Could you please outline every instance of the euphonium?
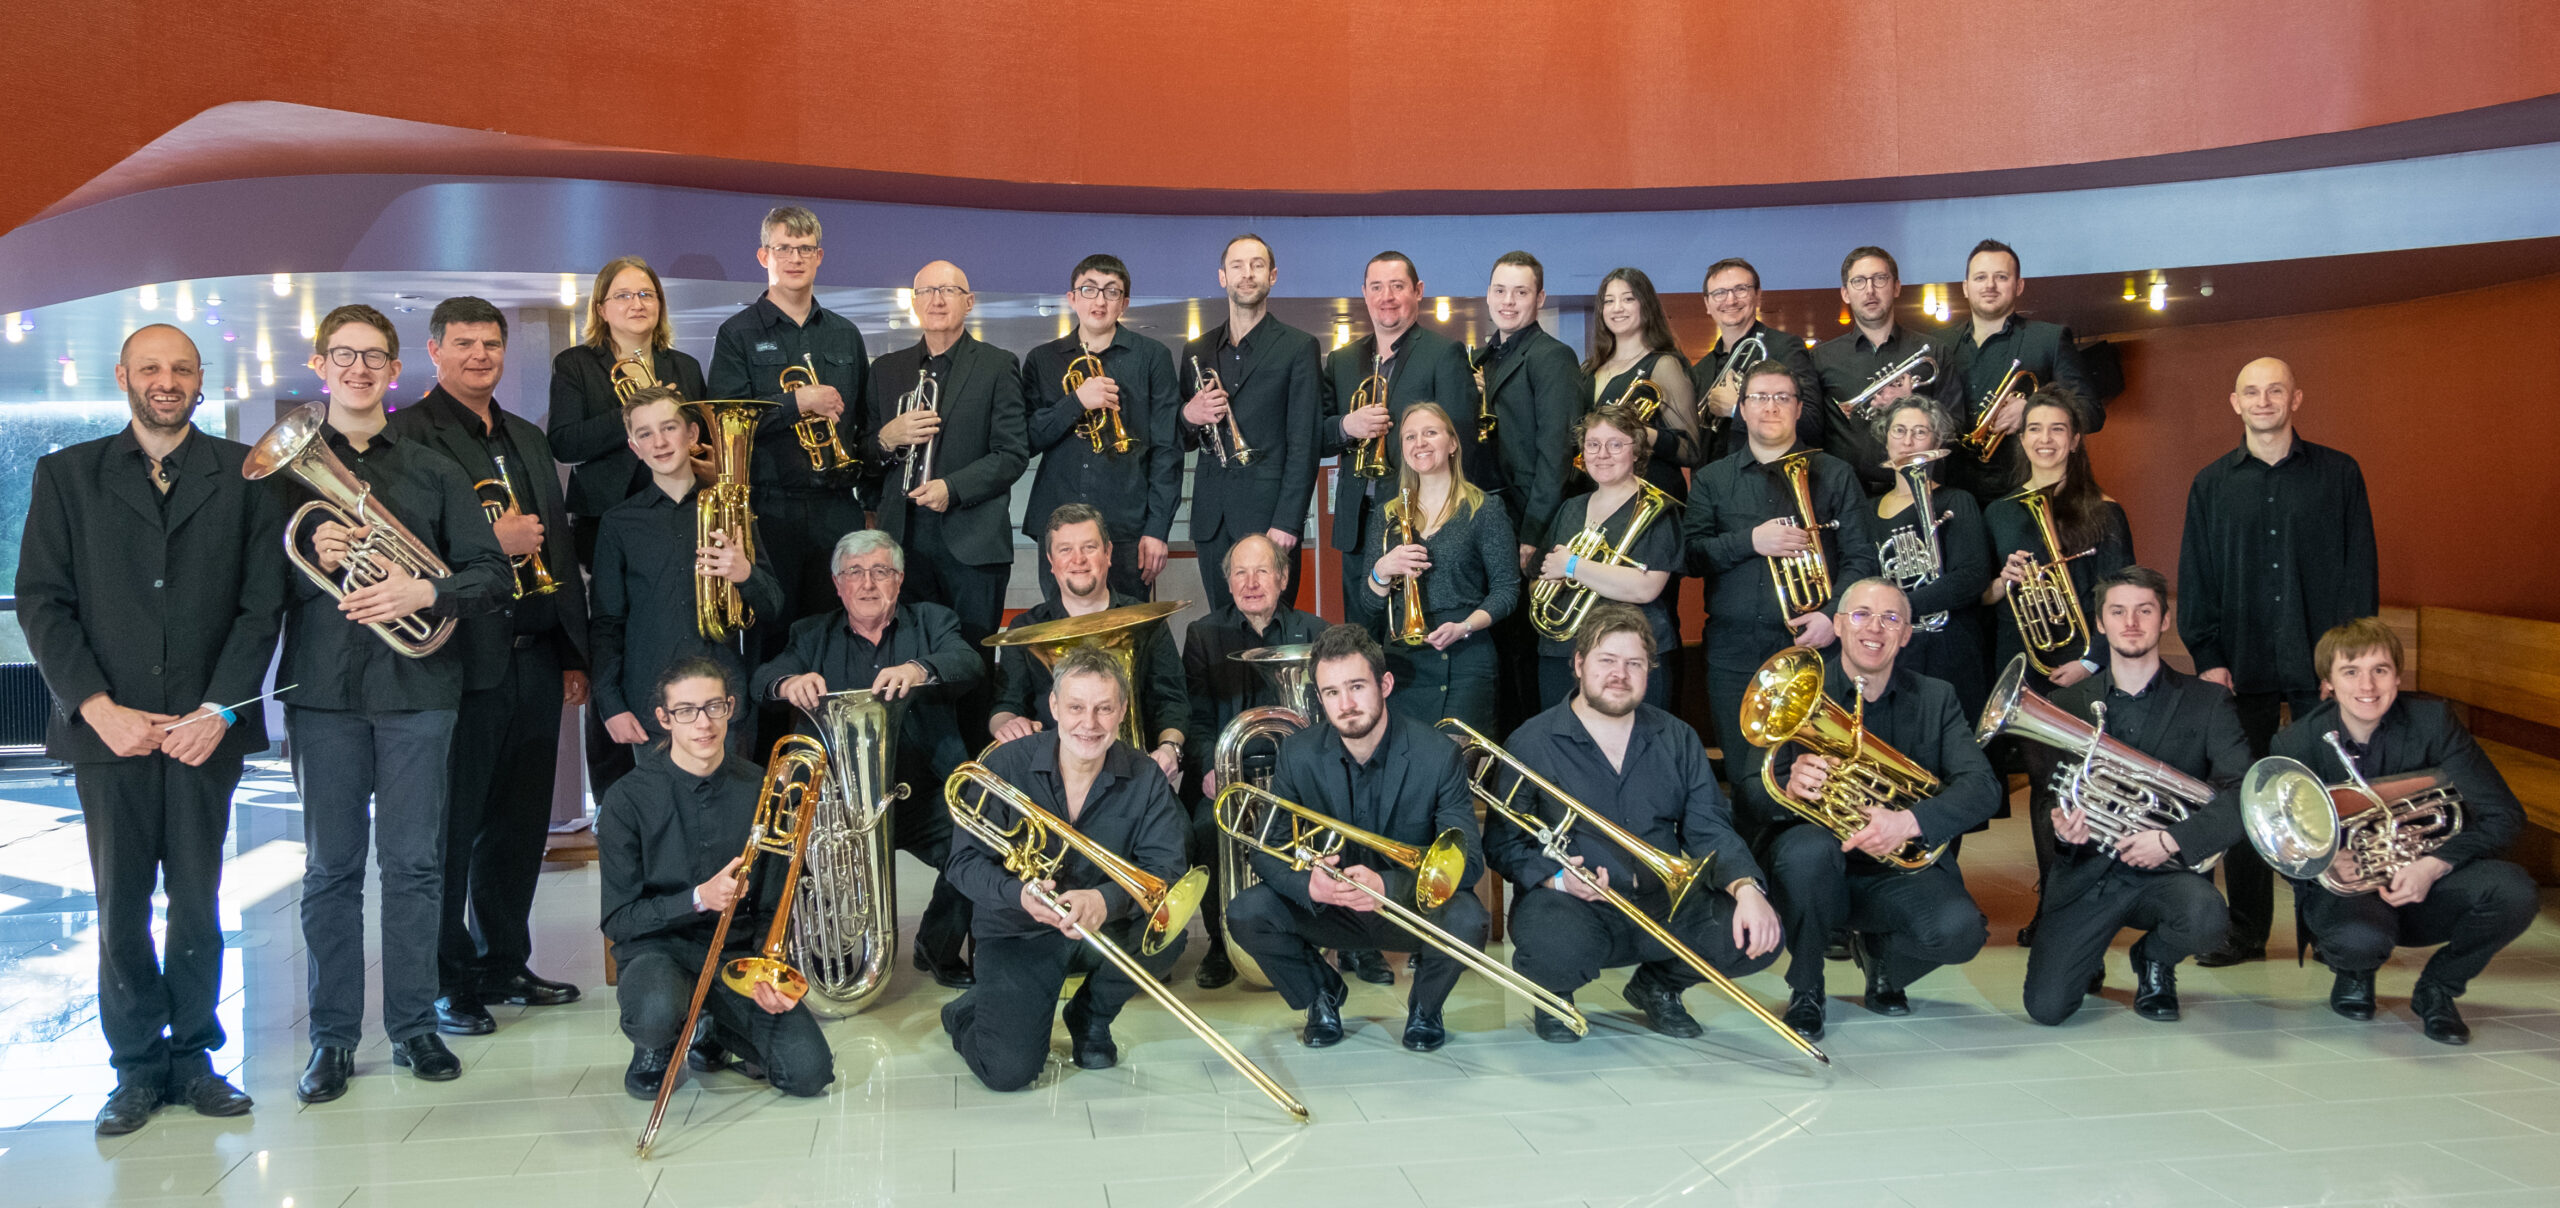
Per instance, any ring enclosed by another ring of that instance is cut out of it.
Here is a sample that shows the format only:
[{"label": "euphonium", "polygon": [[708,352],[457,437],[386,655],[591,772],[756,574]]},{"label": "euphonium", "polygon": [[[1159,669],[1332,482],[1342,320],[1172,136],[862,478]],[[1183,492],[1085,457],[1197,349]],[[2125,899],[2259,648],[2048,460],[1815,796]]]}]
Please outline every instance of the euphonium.
[{"label": "euphonium", "polygon": [[2007,434],[1992,428],[1992,421],[2001,400],[2011,393],[2031,394],[2041,386],[2036,374],[2022,370],[2020,361],[2013,359],[2012,366],[1981,401],[1982,411],[1974,427],[1958,439],[1959,443],[1972,450],[1980,461],[1987,463],[1991,461]]},{"label": "euphonium", "polygon": [[1838,524],[1817,520],[1810,492],[1810,450],[1789,454],[1776,463],[1776,471],[1786,482],[1797,513],[1790,521],[1805,532],[1810,543],[1807,549],[1765,559],[1782,616],[1788,619],[1823,610],[1830,602],[1832,583],[1820,531]]},{"label": "euphonium", "polygon": [[1924,342],[1915,352],[1901,361],[1880,371],[1867,387],[1851,398],[1836,404],[1851,419],[1867,419],[1872,417],[1874,400],[1897,381],[1908,378],[1914,392],[1934,384],[1937,378],[1937,366],[1929,345]]},{"label": "euphonium", "polygon": [[[922,444],[904,446],[901,450],[901,494],[910,494],[932,480],[934,459],[938,450],[939,432]],[[898,400],[897,415],[904,415],[918,411],[938,411],[939,380],[929,374],[921,374],[915,386]]]},{"label": "euphonium", "polygon": [[[1030,651],[1044,667],[1053,668],[1066,651],[1077,645],[1094,645],[1113,657],[1128,684],[1137,684],[1135,662],[1136,642],[1146,625],[1164,620],[1188,606],[1188,601],[1156,601],[1006,629],[981,640],[990,649],[1021,647]],[[1134,699],[1124,713],[1118,737],[1143,753],[1154,745],[1146,740],[1148,720],[1169,726],[1167,719],[1144,719]]]},{"label": "euphonium", "polygon": [[[1621,536],[1613,544],[1598,525],[1602,518],[1589,518],[1592,524],[1574,534],[1564,547],[1567,554],[1595,564],[1623,567],[1640,571],[1652,569],[1632,559],[1627,553],[1648,527],[1678,502],[1650,483],[1637,478],[1633,484],[1637,491],[1635,508]],[[1590,587],[1571,578],[1556,580],[1539,579],[1530,586],[1530,622],[1541,636],[1559,642],[1572,640],[1598,596]]]},{"label": "euphonium", "polygon": [[[1125,454],[1133,448],[1133,442],[1127,433],[1117,406],[1086,412],[1077,431],[1089,439],[1092,451]],[[1071,397],[1088,380],[1108,377],[1107,372],[1099,355],[1086,350],[1071,361],[1062,377],[1062,392]]]},{"label": "euphonium", "polygon": [[[1410,646],[1428,645],[1430,626],[1427,619],[1419,573],[1401,575],[1388,595],[1386,604],[1387,622],[1393,641]],[[1381,533],[1382,554],[1399,546],[1418,543],[1415,515],[1418,510],[1417,493],[1409,486],[1400,491],[1394,505],[1395,513]]]},{"label": "euphonium", "polygon": [[[473,487],[492,526],[509,512],[522,513],[521,501],[512,483],[504,455],[492,454],[496,477],[477,481]],[[549,571],[543,553],[537,548],[533,553],[510,559],[514,593],[517,598],[548,595],[556,591],[558,585]]]},{"label": "euphonium", "polygon": [[[1261,672],[1282,704],[1245,709],[1221,730],[1214,749],[1213,768],[1218,785],[1246,782],[1268,789],[1271,772],[1254,773],[1251,750],[1262,743],[1272,747],[1275,760],[1278,742],[1322,717],[1314,695],[1309,644],[1294,644],[1237,651],[1228,657],[1251,664]],[[1223,908],[1232,903],[1236,895],[1260,881],[1250,864],[1248,848],[1238,839],[1221,834],[1217,844],[1215,885],[1219,896],[1222,923],[1227,917]],[[1248,984],[1265,988],[1271,984],[1249,952],[1236,942],[1230,927],[1227,946],[1231,962]]]},{"label": "euphonium", "polygon": [[[794,426],[796,438],[806,454],[811,469],[818,472],[859,470],[860,462],[841,444],[837,422],[823,415],[810,415],[799,420]],[[804,353],[802,365],[785,367],[778,377],[778,388],[788,395],[801,387],[819,384],[810,354]]]},{"label": "euphonium", "polygon": [[[697,403],[711,450],[715,481],[697,492],[697,546],[705,548],[726,544],[734,537],[742,557],[754,558],[754,525],[750,481],[755,425],[760,410],[776,405],[762,400],[722,400]],[[694,582],[698,634],[707,641],[720,642],[755,623],[755,616],[734,583],[716,575],[696,574]]]},{"label": "euphonium", "polygon": [[[286,556],[321,590],[336,598],[385,581],[394,566],[419,579],[450,578],[450,566],[394,516],[370,501],[372,487],[354,475],[319,438],[326,417],[322,404],[304,404],[285,415],[258,440],[245,459],[242,471],[246,480],[261,480],[281,470],[289,471],[320,496],[294,511],[283,531]],[[455,631],[456,619],[411,615],[369,625],[396,653],[420,659],[440,649]],[[325,571],[302,547],[302,527],[312,516],[366,533],[351,540],[337,572]]]},{"label": "euphonium", "polygon": [[[1220,424],[1214,421],[1201,427],[1200,438],[1215,454],[1221,464],[1253,465],[1258,453],[1248,445],[1236,421],[1231,396],[1222,437]],[[1223,389],[1222,382],[1216,370],[1203,367],[1197,356],[1189,358],[1195,378],[1195,393],[1215,387]]]},{"label": "euphonium", "polygon": [[2060,666],[2084,657],[2090,648],[2091,632],[2067,562],[2093,552],[2095,548],[2065,557],[2052,516],[2050,498],[2041,488],[2030,485],[2005,498],[2020,502],[2035,523],[2045,556],[2031,560],[2024,582],[2011,585],[2007,598],[2029,662],[2048,679]]},{"label": "euphonium", "polygon": [[[1977,743],[1984,745],[2007,732],[2075,756],[2056,768],[2050,786],[2060,802],[2084,815],[2092,837],[2109,858],[2114,858],[2116,842],[2146,831],[2163,830],[2183,822],[2215,797],[2213,787],[2106,734],[2104,701],[2091,702],[2092,722],[2083,722],[2027,687],[2025,656],[2014,657],[1990,697],[1976,727]],[[2217,850],[2191,861],[2181,852],[2181,861],[2196,872],[2211,872],[2223,854]]]},{"label": "euphonium", "polygon": [[[1373,478],[1386,477],[1391,471],[1386,454],[1386,435],[1361,439],[1355,442],[1350,471],[1355,476]],[[1370,405],[1387,406],[1390,386],[1383,374],[1383,356],[1374,361],[1372,373],[1363,379],[1355,389],[1346,412],[1359,410]]]},{"label": "euphonium", "polygon": [[644,347],[616,359],[609,368],[608,376],[618,403],[626,405],[642,390],[656,388],[659,384],[654,371],[654,349]]},{"label": "euphonium", "polygon": [[2244,778],[2240,793],[2244,830],[2271,868],[2290,879],[2313,879],[2333,893],[2349,896],[2382,891],[2401,868],[2439,849],[2463,830],[2463,798],[2442,769],[2427,769],[2390,776],[2377,783],[2366,780],[2334,730],[2325,734],[2349,780],[2330,786],[2301,761],[2274,755],[2254,763]]},{"label": "euphonium", "polygon": [[827,1015],[846,1015],[863,1010],[887,985],[897,957],[897,917],[892,806],[910,793],[907,784],[891,782],[896,747],[892,714],[868,689],[829,693],[809,716],[819,733],[831,772],[810,831],[791,939],[792,954]]},{"label": "euphonium", "polygon": [[[1537,841],[1543,853],[1607,901],[1670,952],[1800,1050],[1828,1065],[1828,1056],[1781,1021],[1625,895],[1573,861],[1571,829],[1579,824],[1619,850],[1658,881],[1668,896],[1662,919],[1675,917],[1688,892],[1712,870],[1712,856],[1691,858],[1660,850],[1566,792],[1466,723],[1450,717],[1439,724],[1460,746],[1472,794],[1489,815],[1508,819]],[[1533,799],[1541,796],[1554,803],[1562,817],[1550,822]],[[1512,776],[1509,791],[1496,794],[1489,781],[1504,770]],[[1521,802],[1516,798],[1524,785],[1532,789],[1533,801]],[[1636,891],[1640,880],[1632,875],[1625,890]]]},{"label": "euphonium", "polygon": [[[1880,571],[1907,592],[1938,581],[1945,565],[1937,527],[1952,518],[1953,512],[1939,513],[1934,507],[1932,478],[1934,463],[1950,455],[1946,449],[1930,449],[1890,460],[1886,466],[1902,478],[1913,502],[1914,528],[1895,530],[1878,548]],[[1912,620],[1915,631],[1940,632],[1948,622],[1949,614],[1943,611]]]},{"label": "euphonium", "polygon": [[[1770,657],[1754,675],[1740,709],[1739,728],[1747,742],[1766,751],[1760,770],[1761,783],[1773,801],[1845,840],[1868,826],[1870,809],[1908,809],[1907,802],[1937,793],[1940,780],[1899,751],[1867,734],[1863,727],[1863,677],[1859,677],[1854,711],[1843,710],[1824,693],[1824,663],[1818,651],[1792,646]],[[1835,760],[1818,800],[1808,803],[1789,795],[1778,776],[1780,752],[1793,743]],[[1944,846],[1924,850],[1915,838],[1881,860],[1892,867],[1908,870],[1928,867],[1944,852]]]}]

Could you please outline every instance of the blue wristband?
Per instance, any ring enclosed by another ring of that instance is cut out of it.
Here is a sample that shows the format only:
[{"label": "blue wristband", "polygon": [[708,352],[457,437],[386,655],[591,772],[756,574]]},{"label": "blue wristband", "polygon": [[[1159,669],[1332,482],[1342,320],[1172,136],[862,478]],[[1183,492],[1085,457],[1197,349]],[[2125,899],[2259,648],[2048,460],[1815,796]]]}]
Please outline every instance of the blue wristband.
[{"label": "blue wristband", "polygon": [[225,708],[220,711],[220,716],[227,726],[233,725],[237,723],[237,718],[235,714],[231,709]]},{"label": "blue wristband", "polygon": [[1374,585],[1382,589],[1388,588],[1389,584],[1378,576],[1374,567],[1369,578]]},{"label": "blue wristband", "polygon": [[1572,578],[1577,572],[1580,556],[1576,554],[1569,557],[1566,569],[1566,578]]}]

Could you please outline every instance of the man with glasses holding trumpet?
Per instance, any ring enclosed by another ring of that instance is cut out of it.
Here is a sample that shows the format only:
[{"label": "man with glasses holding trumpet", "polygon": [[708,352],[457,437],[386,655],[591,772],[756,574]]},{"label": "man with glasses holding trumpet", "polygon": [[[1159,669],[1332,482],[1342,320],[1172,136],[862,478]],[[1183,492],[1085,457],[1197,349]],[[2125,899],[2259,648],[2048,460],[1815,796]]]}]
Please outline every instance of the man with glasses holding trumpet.
[{"label": "man with glasses holding trumpet", "polygon": [[1248,233],[1233,237],[1222,250],[1217,279],[1228,300],[1226,321],[1186,343],[1177,373],[1183,404],[1180,427],[1184,446],[1201,450],[1193,474],[1190,529],[1212,611],[1234,604],[1224,581],[1204,569],[1226,565],[1228,549],[1250,535],[1266,536],[1280,552],[1283,600],[1297,601],[1296,561],[1321,456],[1316,433],[1323,409],[1322,367],[1316,338],[1268,314],[1269,297],[1276,278],[1276,253],[1259,237]]},{"label": "man with glasses holding trumpet", "polygon": [[1801,444],[1811,448],[1823,447],[1825,423],[1813,410],[1821,398],[1821,380],[1802,341],[1762,321],[1757,312],[1762,290],[1756,268],[1745,259],[1730,256],[1710,266],[1701,282],[1706,308],[1717,327],[1717,341],[1689,367],[1698,403],[1699,417],[1706,434],[1704,456],[1709,463],[1726,457],[1743,442],[1738,438],[1750,422],[1742,409],[1749,388],[1743,377],[1764,361],[1776,360],[1795,381],[1795,395],[1804,403],[1793,421]]},{"label": "man with glasses holding trumpet", "polygon": [[[1145,601],[1169,557],[1169,530],[1181,503],[1183,447],[1177,430],[1176,370],[1163,343],[1133,334],[1120,322],[1129,304],[1131,281],[1126,265],[1116,257],[1097,253],[1076,263],[1065,300],[1076,330],[1026,353],[1022,368],[1029,448],[1039,459],[1024,521],[1024,534],[1038,539],[1043,521],[1059,506],[1073,501],[1098,506],[1122,541],[1114,545],[1109,580],[1112,592]],[[1043,597],[1056,602],[1059,588],[1044,561],[1041,576]]]},{"label": "man with glasses holding trumpet", "polygon": [[1946,344],[1943,333],[1903,325],[1896,313],[1900,287],[1897,261],[1882,247],[1864,246],[1848,252],[1841,265],[1841,298],[1853,322],[1852,329],[1814,347],[1808,355],[1819,380],[1819,393],[1808,398],[1808,407],[1819,410],[1824,431],[1821,447],[1853,467],[1870,497],[1893,490],[1897,476],[1885,466],[1888,455],[1877,435],[1876,419],[1895,403],[1935,385],[1937,359]]}]

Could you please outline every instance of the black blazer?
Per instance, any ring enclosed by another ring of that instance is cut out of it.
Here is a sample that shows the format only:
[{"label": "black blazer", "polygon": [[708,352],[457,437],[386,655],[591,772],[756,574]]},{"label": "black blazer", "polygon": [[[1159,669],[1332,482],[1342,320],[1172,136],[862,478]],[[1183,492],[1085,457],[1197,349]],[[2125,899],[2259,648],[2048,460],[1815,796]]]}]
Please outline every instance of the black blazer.
[{"label": "black blazer", "polygon": [[[2216,796],[2202,808],[2193,808],[2187,821],[2166,829],[2178,845],[2177,864],[2162,866],[2161,872],[2179,871],[2228,848],[2243,839],[2236,789],[2252,760],[2230,692],[2216,684],[2183,674],[2163,665],[2146,692],[2169,694],[2168,707],[2157,710],[2139,730],[2125,731],[2110,723],[2109,736],[2212,786]],[[2096,883],[2114,859],[2092,845],[2060,845],[2043,892],[2047,907],[2072,900]],[[2051,702],[2081,721],[2090,720],[2089,705],[2104,699],[2114,683],[2109,672],[2102,671],[2051,695]],[[2033,782],[2048,783],[2056,767],[2073,756],[2035,742],[2024,743]]]},{"label": "black blazer", "polygon": [[[2463,831],[2432,854],[2456,867],[2497,856],[2513,841],[2523,821],[2522,807],[2494,764],[2444,700],[2415,698],[2403,691],[2381,720],[2357,769],[2368,781],[2429,768],[2443,769],[2463,798]],[[2346,783],[2345,770],[2323,735],[2332,730],[2347,738],[2336,700],[2328,700],[2296,720],[2273,739],[2268,752],[2302,761],[2328,785]]]},{"label": "black blazer", "polygon": [[[1744,339],[1760,336],[1771,357],[1784,363],[1796,379],[1801,405],[1797,426],[1798,440],[1806,447],[1823,448],[1825,432],[1821,378],[1803,341],[1756,319]],[[1705,460],[1710,463],[1724,458],[1737,449],[1747,447],[1748,439],[1739,414],[1739,400],[1736,414],[1715,418],[1705,399],[1709,389],[1727,367],[1731,352],[1719,332],[1716,344],[1689,366],[1696,397],[1702,435],[1706,439]]]},{"label": "black blazer", "polygon": [[1498,471],[1494,481],[1478,484],[1488,491],[1498,491],[1512,519],[1519,543],[1544,548],[1549,544],[1549,526],[1566,493],[1564,488],[1572,458],[1571,429],[1586,409],[1589,385],[1571,348],[1534,323],[1519,337],[1520,345],[1507,353],[1484,375],[1485,404],[1495,416],[1496,429],[1490,457]]},{"label": "black blazer", "polygon": [[[544,526],[543,559],[558,587],[549,597],[558,621],[554,644],[563,670],[585,671],[589,665],[586,604],[565,503],[551,448],[542,430],[521,416],[493,407],[505,427],[507,439],[526,464],[509,466],[510,478],[525,512],[537,516]],[[418,402],[392,412],[385,426],[396,438],[414,440],[451,458],[474,483],[497,475],[487,448],[469,425],[477,424],[466,408],[438,385]],[[500,683],[512,654],[512,623],[517,602],[510,598],[515,580],[511,573],[499,609],[464,619],[455,640],[463,648],[466,691],[486,689]]]},{"label": "black blazer", "polygon": [[[275,650],[289,573],[280,541],[286,508],[274,478],[252,484],[240,474],[248,446],[191,430],[168,461],[176,480],[164,504],[146,478],[148,465],[130,428],[45,455],[36,463],[15,588],[19,623],[56,703],[47,726],[47,754],[73,763],[117,759],[77,713],[82,702],[101,691],[123,707],[181,716],[206,703],[228,705],[258,694]],[[214,756],[236,759],[267,747],[263,707],[240,709]]]},{"label": "black blazer", "polygon": [[[1980,417],[1982,400],[2007,373],[2014,359],[2025,372],[2036,374],[2041,386],[2062,388],[2082,406],[2084,435],[2103,430],[2106,410],[2091,385],[2070,330],[2058,324],[2027,319],[2014,314],[1990,340],[1977,345],[1969,320],[1953,325],[1933,391],[1961,431],[1970,431]],[[1966,451],[1942,463],[1948,480],[1987,500],[2006,493],[2025,481],[2030,470],[2017,435],[2005,439],[1988,464]]]},{"label": "black blazer", "polygon": [[[564,350],[553,359],[547,434],[553,452],[563,463],[573,466],[567,494],[567,512],[578,517],[598,518],[649,482],[650,474],[631,449],[609,372],[615,356],[609,347],[582,344]],[[654,371],[660,384],[674,387],[688,402],[708,397],[702,369],[696,358],[670,347],[654,351]]]},{"label": "black blazer", "polygon": [[[1377,766],[1374,790],[1352,799],[1347,746],[1330,723],[1321,721],[1281,741],[1271,792],[1308,808],[1399,843],[1427,847],[1443,831],[1457,830],[1466,854],[1458,892],[1470,892],[1485,866],[1474,802],[1456,746],[1431,725],[1390,708],[1380,724],[1390,729],[1371,759]],[[1416,875],[1365,846],[1345,842],[1342,865],[1366,865],[1379,873],[1389,895],[1413,906]],[[1302,909],[1313,909],[1306,887],[1312,872],[1291,870],[1276,857],[1256,852],[1250,863],[1262,880]]]},{"label": "black blazer", "polygon": [[[1400,445],[1393,426],[1383,437],[1388,477],[1376,481],[1349,473],[1349,451],[1355,442],[1345,439],[1341,423],[1359,386],[1374,368],[1376,339],[1373,333],[1333,351],[1325,362],[1325,422],[1318,427],[1322,454],[1343,456],[1337,474],[1331,547],[1347,552],[1375,545],[1372,512],[1394,494],[1395,473],[1401,469]],[[1478,481],[1491,475],[1476,440],[1479,402],[1465,348],[1421,324],[1405,335],[1391,369],[1387,404],[1396,423],[1414,402],[1435,402],[1449,414],[1469,479]],[[1373,482],[1380,487],[1374,498],[1368,491]]]},{"label": "black blazer", "polygon": [[[1221,352],[1228,343],[1227,325],[1221,324],[1184,345],[1182,362],[1175,366],[1179,397],[1185,405],[1199,390],[1193,364],[1218,372],[1228,393],[1235,422],[1257,457],[1251,466],[1224,464],[1204,449],[1194,469],[1190,532],[1195,543],[1220,535],[1233,540],[1275,528],[1301,538],[1323,451],[1317,434],[1323,411],[1322,370],[1316,338],[1267,315],[1244,340],[1240,367],[1229,369]],[[1201,430],[1187,423],[1179,423],[1185,448],[1202,448]]]},{"label": "black blazer", "polygon": [[[1013,561],[1010,491],[1028,465],[1027,421],[1018,361],[1012,354],[965,334],[950,348],[950,377],[940,384],[938,406],[943,421],[934,455],[933,476],[947,483],[952,498],[940,528],[952,557],[972,566],[1010,565]],[[871,363],[863,458],[888,476],[877,518],[878,527],[908,541],[910,501],[898,489],[896,452],[880,447],[876,436],[896,414],[897,400],[917,383],[926,354],[922,341],[883,354]]]}]

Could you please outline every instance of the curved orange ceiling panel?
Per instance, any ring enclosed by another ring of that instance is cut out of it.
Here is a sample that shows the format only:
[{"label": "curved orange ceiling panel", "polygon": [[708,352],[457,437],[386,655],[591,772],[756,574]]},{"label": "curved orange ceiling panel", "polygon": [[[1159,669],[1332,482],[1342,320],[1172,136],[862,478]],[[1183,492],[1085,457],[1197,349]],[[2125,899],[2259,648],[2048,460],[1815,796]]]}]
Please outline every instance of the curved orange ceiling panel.
[{"label": "curved orange ceiling panel", "polygon": [[1704,3],[1699,0],[1300,0],[1246,5],[1177,0],[953,1],[895,9],[809,0],[718,4],[639,0],[567,14],[559,5],[377,5],[275,0],[223,10],[101,0],[19,7],[5,54],[13,100],[10,172],[0,179],[0,230],[26,221],[199,112],[233,101],[275,101],[595,148],[913,177],[1126,190],[1226,190],[1256,196],[1686,189],[1985,172],[2164,155],[2362,129],[2560,93],[2560,7],[2534,0],[2313,0],[2241,5],[2215,0],[2109,5],[2027,0]]}]

